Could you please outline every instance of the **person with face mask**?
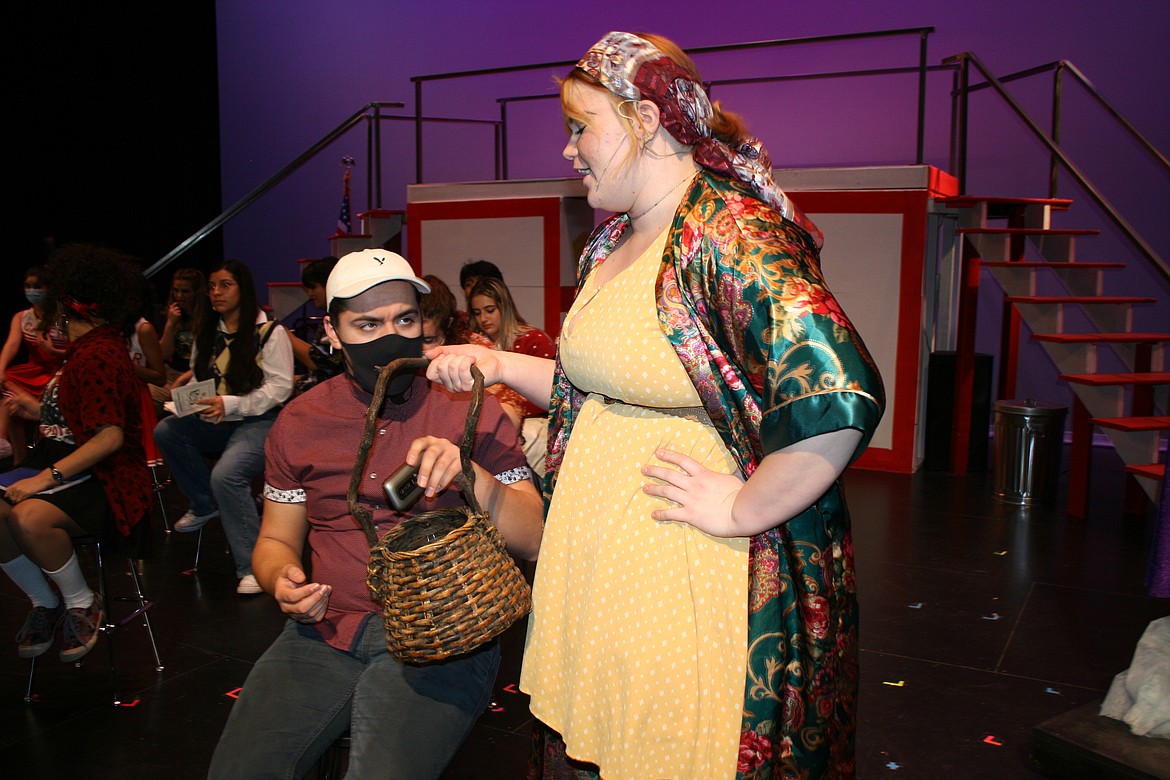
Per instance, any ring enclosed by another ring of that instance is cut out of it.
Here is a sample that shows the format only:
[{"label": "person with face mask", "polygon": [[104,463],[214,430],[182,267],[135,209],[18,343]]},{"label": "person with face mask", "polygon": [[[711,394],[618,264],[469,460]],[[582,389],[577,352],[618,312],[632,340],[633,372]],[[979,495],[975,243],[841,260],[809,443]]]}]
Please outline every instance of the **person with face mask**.
[{"label": "person with face mask", "polygon": [[[382,249],[367,249],[344,256],[328,278],[326,335],[344,357],[347,372],[320,383],[287,404],[267,439],[263,522],[253,555],[254,575],[290,619],[281,634],[255,664],[231,713],[212,760],[209,778],[303,777],[338,736],[350,732],[349,777],[438,778],[488,702],[499,661],[496,641],[436,664],[404,665],[388,652],[379,605],[371,600],[365,581],[370,555],[366,533],[348,511],[346,496],[380,369],[397,358],[421,357],[423,333],[419,294],[430,290],[402,257]],[[460,470],[459,447],[471,397],[451,393],[410,371],[390,380],[357,499],[370,510],[374,527],[380,536],[418,513],[464,503],[451,483]],[[494,397],[485,397],[472,456],[476,496],[516,557],[535,560],[542,532],[542,508],[514,430]],[[388,507],[382,484],[403,462],[418,467],[417,483],[426,491],[416,505],[401,512]],[[301,560],[307,544],[311,552],[311,581]]]},{"label": "person with face mask", "polygon": [[[239,595],[261,593],[251,568],[251,553],[261,524],[250,483],[264,471],[264,440],[283,403],[290,397],[293,387],[293,352],[286,329],[268,319],[257,303],[254,280],[247,266],[238,260],[224,260],[209,273],[209,302],[196,323],[190,370],[174,381],[177,388],[192,380],[215,379],[215,396],[194,402],[205,411],[181,417],[168,417],[157,423],[154,438],[177,483],[192,506],[172,527],[181,534],[196,531],[214,518],[222,517],[224,530],[235,564]],[[203,455],[219,454],[215,465],[209,471]]]},{"label": "person with face mask", "polygon": [[[24,277],[24,293],[30,307],[15,314],[12,319],[8,336],[0,353],[0,389],[6,392],[19,392],[38,397],[63,362],[68,337],[57,323],[46,322],[46,316],[51,303],[47,271],[40,266],[26,270]],[[18,445],[14,448],[10,436],[11,417],[4,405],[0,403],[0,460],[13,456],[18,461],[23,449],[18,432],[14,427],[11,432]],[[29,359],[25,362],[13,365],[23,343]]]}]

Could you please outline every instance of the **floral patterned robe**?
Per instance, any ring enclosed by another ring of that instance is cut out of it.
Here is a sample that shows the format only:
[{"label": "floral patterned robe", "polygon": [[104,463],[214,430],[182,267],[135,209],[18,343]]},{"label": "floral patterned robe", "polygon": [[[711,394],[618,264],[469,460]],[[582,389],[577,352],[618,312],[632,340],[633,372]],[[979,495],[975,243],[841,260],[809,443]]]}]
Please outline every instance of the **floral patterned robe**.
[{"label": "floral patterned robe", "polygon": [[[784,219],[741,184],[706,170],[698,174],[672,223],[655,290],[662,328],[691,378],[719,434],[746,476],[750,476],[765,455],[807,438],[847,427],[864,434],[854,458],[865,448],[883,412],[884,395],[879,374],[862,341],[824,283],[814,239],[802,228]],[[737,778],[851,777],[854,771],[853,739],[857,685],[857,612],[849,515],[838,483],[808,509],[780,526],[751,538],[750,551],[748,662]],[[549,454],[544,498],[550,502],[575,415],[586,397],[567,380],[558,360],[550,409]],[[598,226],[581,256],[578,284],[610,253],[631,223],[621,214]]]}]

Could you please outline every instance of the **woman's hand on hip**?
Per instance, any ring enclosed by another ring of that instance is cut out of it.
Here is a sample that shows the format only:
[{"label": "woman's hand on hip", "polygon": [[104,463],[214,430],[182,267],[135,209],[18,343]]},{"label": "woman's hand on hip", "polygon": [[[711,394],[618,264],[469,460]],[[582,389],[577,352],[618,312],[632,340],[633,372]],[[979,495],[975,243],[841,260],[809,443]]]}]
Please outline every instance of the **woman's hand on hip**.
[{"label": "woman's hand on hip", "polygon": [[646,494],[674,502],[677,506],[655,510],[650,514],[654,520],[684,522],[714,536],[728,537],[736,535],[732,511],[735,499],[744,483],[740,477],[710,470],[689,456],[671,450],[659,449],[654,455],[667,466],[647,465],[641,469],[643,475],[654,480],[642,486]]}]

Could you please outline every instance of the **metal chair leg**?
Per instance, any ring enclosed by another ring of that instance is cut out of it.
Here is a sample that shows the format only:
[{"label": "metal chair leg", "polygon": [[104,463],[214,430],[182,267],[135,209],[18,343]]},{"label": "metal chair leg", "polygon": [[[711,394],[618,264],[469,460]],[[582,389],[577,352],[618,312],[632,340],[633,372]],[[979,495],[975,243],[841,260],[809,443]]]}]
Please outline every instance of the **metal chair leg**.
[{"label": "metal chair leg", "polygon": [[169,482],[169,480],[163,481],[159,480],[157,472],[158,466],[150,463],[149,468],[151,475],[153,489],[165,530],[165,534],[170,535],[172,531],[163,498],[163,490]]},{"label": "metal chair leg", "polygon": [[[149,615],[153,604],[143,593],[135,561],[131,558],[126,559],[135,592],[132,596],[110,597],[108,590],[104,556],[101,541],[93,537],[74,539],[75,545],[94,545],[98,572],[98,593],[102,603],[104,614],[100,631],[105,637],[109,663],[113,706],[122,705],[113,636],[115,629],[127,625],[141,614],[148,635],[155,661],[155,670],[160,672],[165,668],[161,660]],[[137,606],[130,614],[116,622],[112,619],[111,600],[136,602]],[[31,658],[29,674],[24,701],[32,702],[37,658]],[[83,662],[80,658],[75,664],[79,668]]]},{"label": "metal chair leg", "polygon": [[29,704],[32,700],[32,691],[36,666],[36,657],[30,658],[30,666],[29,673],[24,701]]},{"label": "metal chair leg", "polygon": [[156,664],[155,671],[161,671],[165,668],[161,660],[150,620],[149,609],[153,606],[153,602],[148,601],[143,594],[138,574],[135,568],[133,560],[128,559],[130,564],[130,570],[135,590],[135,596],[140,607],[118,624],[124,625],[138,615],[142,616],[148,634]]}]

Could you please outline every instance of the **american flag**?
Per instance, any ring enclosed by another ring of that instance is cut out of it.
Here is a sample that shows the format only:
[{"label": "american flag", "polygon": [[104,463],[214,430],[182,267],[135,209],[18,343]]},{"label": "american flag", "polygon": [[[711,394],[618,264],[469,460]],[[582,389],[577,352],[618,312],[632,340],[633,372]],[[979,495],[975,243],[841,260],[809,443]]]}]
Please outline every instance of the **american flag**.
[{"label": "american flag", "polygon": [[352,223],[350,201],[350,178],[351,180],[350,168],[354,163],[354,158],[347,156],[343,158],[342,163],[345,167],[344,178],[343,197],[337,225],[338,235],[348,235],[352,233]]}]

